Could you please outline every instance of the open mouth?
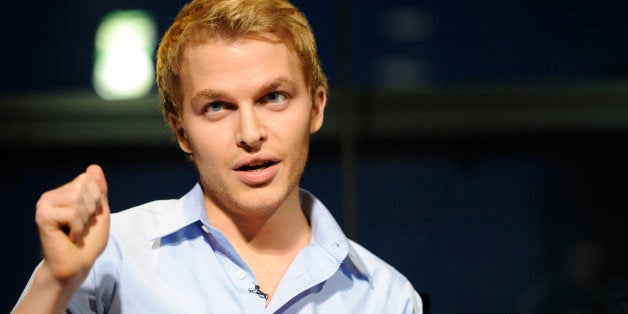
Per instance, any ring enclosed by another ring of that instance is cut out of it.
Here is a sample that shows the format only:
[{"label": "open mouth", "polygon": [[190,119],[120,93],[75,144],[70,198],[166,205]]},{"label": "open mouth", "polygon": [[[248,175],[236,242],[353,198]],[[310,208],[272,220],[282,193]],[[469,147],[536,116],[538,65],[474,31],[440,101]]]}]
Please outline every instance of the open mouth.
[{"label": "open mouth", "polygon": [[270,183],[278,172],[279,170],[279,165],[281,161],[268,153],[269,156],[258,156],[254,158],[244,159],[239,164],[235,165],[233,169],[236,176],[246,184],[250,186],[264,186]]},{"label": "open mouth", "polygon": [[262,161],[258,162],[242,166],[236,169],[238,171],[245,171],[250,172],[262,170],[267,168],[277,163],[278,162],[270,161]]}]

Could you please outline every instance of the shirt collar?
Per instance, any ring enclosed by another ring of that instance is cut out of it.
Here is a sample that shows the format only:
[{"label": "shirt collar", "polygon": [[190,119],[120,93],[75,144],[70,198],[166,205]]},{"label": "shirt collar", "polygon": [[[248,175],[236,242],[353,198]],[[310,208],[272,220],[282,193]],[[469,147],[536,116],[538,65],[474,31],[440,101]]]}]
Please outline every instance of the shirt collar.
[{"label": "shirt collar", "polygon": [[[347,259],[353,264],[358,271],[370,281],[372,277],[366,265],[362,260],[329,211],[314,195],[306,190],[300,189],[301,208],[309,219],[312,227],[312,237],[323,249],[339,263]],[[198,182],[188,193],[174,203],[171,208],[166,209],[158,214],[158,223],[150,239],[155,240],[171,234],[199,221],[208,226],[210,225],[205,209],[203,191]]]},{"label": "shirt collar", "polygon": [[201,186],[197,183],[190,191],[181,198],[175,201],[170,208],[168,208],[158,214],[158,220],[157,225],[151,236],[152,240],[158,239],[164,237],[180,230],[198,221],[200,221],[208,225],[208,220],[203,201],[204,200],[203,193]]},{"label": "shirt collar", "polygon": [[312,227],[312,237],[325,251],[340,263],[347,259],[351,262],[360,273],[370,282],[372,282],[370,272],[365,264],[353,246],[351,241],[344,235],[341,228],[323,203],[307,190],[301,189],[300,194],[301,206],[309,220]]}]

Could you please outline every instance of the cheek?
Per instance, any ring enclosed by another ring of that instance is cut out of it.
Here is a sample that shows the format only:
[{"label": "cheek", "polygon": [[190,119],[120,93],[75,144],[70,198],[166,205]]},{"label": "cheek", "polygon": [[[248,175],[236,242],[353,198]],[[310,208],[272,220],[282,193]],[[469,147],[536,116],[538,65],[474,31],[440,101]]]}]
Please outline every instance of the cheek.
[{"label": "cheek", "polygon": [[285,129],[290,131],[291,134],[296,133],[300,134],[305,133],[309,133],[311,118],[311,113],[309,110],[305,110],[305,108],[297,108],[286,113],[286,114],[282,124]]},{"label": "cheek", "polygon": [[227,138],[227,132],[222,131],[212,128],[198,128],[196,129],[191,129],[188,135],[188,141],[196,158],[209,159],[214,159],[225,153],[229,143],[233,143],[233,140]]},{"label": "cheek", "polygon": [[309,120],[297,117],[284,120],[281,124],[277,123],[273,126],[275,133],[279,139],[290,147],[299,148],[304,142],[308,140],[310,135],[309,130]]}]

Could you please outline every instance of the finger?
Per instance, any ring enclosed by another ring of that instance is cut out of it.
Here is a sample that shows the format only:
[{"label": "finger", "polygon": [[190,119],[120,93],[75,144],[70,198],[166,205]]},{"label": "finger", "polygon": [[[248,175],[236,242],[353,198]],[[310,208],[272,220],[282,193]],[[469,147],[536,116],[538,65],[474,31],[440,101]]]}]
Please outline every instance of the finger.
[{"label": "finger", "polygon": [[88,167],[87,168],[85,172],[87,174],[96,181],[101,192],[106,195],[108,193],[108,189],[106,179],[104,173],[104,172],[100,166],[95,164],[93,164]]},{"label": "finger", "polygon": [[108,200],[108,186],[104,172],[102,168],[99,165],[93,164],[86,169],[86,174],[90,175],[96,182],[98,186],[101,193],[99,201],[99,205],[97,209],[101,214],[104,213],[109,216],[110,210]]},{"label": "finger", "polygon": [[53,234],[59,231],[61,231],[67,235],[73,243],[74,242],[81,237],[80,236],[83,232],[89,220],[84,218],[86,216],[80,213],[82,211],[73,207],[52,207],[38,210],[36,214],[36,220],[40,231],[44,234]]},{"label": "finger", "polygon": [[39,225],[48,230],[48,227],[66,229],[65,233],[69,235],[74,239],[82,233],[85,226],[90,219],[94,216],[100,205],[102,198],[102,194],[95,180],[86,174],[82,174],[71,182],[57,189],[44,193],[41,197],[37,204],[37,211],[36,216]]},{"label": "finger", "polygon": [[92,227],[96,224],[98,219],[104,219],[108,220],[109,216],[108,206],[106,209],[101,210],[85,219],[83,217],[82,210],[75,208],[60,208],[61,213],[57,217],[61,229],[65,229],[66,234],[67,234],[72,242],[76,243],[82,240],[82,239]]},{"label": "finger", "polygon": [[79,241],[87,228],[85,227],[89,225],[89,219],[84,219],[85,216],[81,213],[82,211],[78,209],[74,208],[70,208],[66,210],[60,209],[64,212],[61,218],[66,221],[60,226],[67,226],[68,230],[68,235],[71,241],[75,243]]},{"label": "finger", "polygon": [[86,210],[79,213],[87,216],[83,219],[89,219],[99,209],[103,200],[106,200],[107,186],[102,169],[96,165],[92,165],[86,169],[86,171],[78,176],[71,182],[60,188],[64,196],[56,200],[56,206],[73,206],[77,205],[79,208],[83,208]]},{"label": "finger", "polygon": [[99,209],[103,200],[103,195],[104,195],[95,179],[91,175],[87,174],[83,174],[81,179],[86,181],[79,184],[77,194],[80,199],[80,208],[85,208],[84,214],[86,214],[88,218],[94,215]]},{"label": "finger", "polygon": [[83,173],[69,183],[56,190],[47,193],[42,197],[43,201],[51,206],[61,208],[76,208],[78,214],[82,215],[82,220],[85,221],[89,219],[96,211],[102,198],[102,194],[95,180],[88,175]]}]

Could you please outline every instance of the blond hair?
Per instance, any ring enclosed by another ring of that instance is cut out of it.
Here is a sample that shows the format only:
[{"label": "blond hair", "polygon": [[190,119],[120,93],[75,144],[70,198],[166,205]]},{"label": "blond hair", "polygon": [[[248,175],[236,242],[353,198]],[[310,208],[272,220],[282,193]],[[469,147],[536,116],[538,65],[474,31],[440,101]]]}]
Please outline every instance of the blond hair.
[{"label": "blond hair", "polygon": [[183,7],[172,24],[163,37],[159,46],[157,56],[157,84],[161,101],[162,111],[166,119],[171,114],[178,118],[182,108],[182,95],[180,83],[180,76],[182,57],[185,49],[191,44],[200,43],[216,38],[231,40],[246,38],[262,37],[269,34],[277,38],[298,56],[301,64],[306,85],[310,94],[310,98],[313,99],[317,89],[322,86],[327,91],[327,79],[322,69],[318,55],[314,36],[308,21],[302,13],[287,0],[194,0]]}]

